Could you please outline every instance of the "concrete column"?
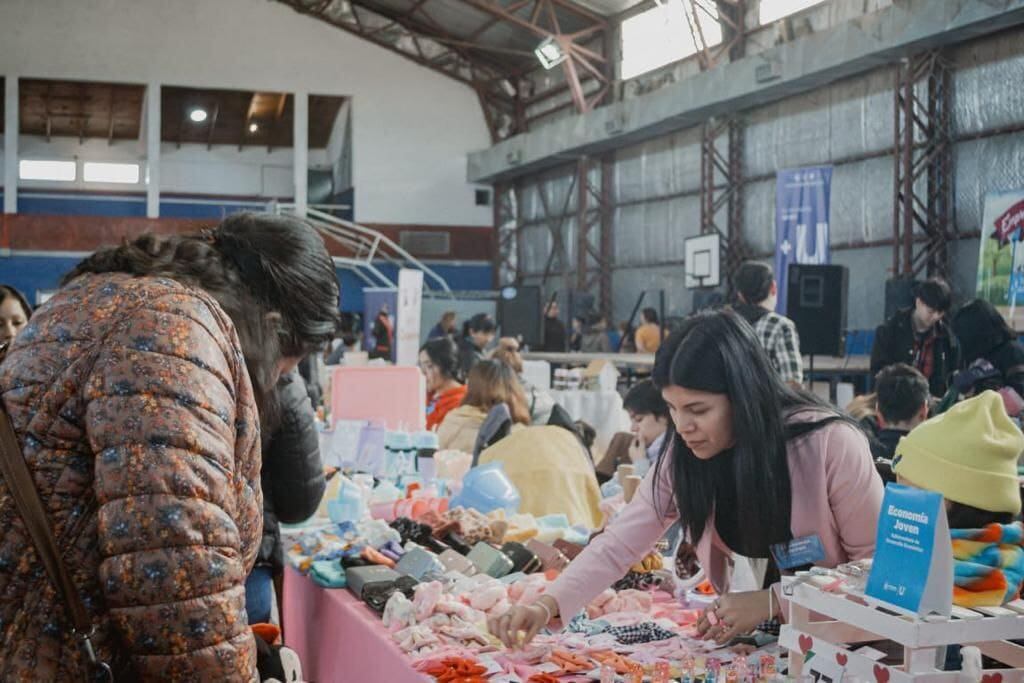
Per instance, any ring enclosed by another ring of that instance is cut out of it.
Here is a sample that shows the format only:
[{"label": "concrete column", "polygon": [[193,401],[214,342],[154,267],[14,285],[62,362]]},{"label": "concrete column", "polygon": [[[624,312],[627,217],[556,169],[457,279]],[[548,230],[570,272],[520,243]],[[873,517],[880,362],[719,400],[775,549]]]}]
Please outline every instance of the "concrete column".
[{"label": "concrete column", "polygon": [[303,91],[294,93],[293,140],[294,199],[297,214],[301,217],[305,215],[307,208],[308,160],[308,120],[309,116],[308,101],[308,92]]},{"label": "concrete column", "polygon": [[11,214],[17,213],[18,169],[19,107],[18,80],[16,75],[6,74],[5,79],[4,154],[4,167],[3,171],[4,185],[4,203],[3,212]]},{"label": "concrete column", "polygon": [[147,85],[146,98],[146,152],[148,181],[146,189],[147,218],[158,218],[160,211],[160,171],[161,131],[161,84],[152,82]]}]

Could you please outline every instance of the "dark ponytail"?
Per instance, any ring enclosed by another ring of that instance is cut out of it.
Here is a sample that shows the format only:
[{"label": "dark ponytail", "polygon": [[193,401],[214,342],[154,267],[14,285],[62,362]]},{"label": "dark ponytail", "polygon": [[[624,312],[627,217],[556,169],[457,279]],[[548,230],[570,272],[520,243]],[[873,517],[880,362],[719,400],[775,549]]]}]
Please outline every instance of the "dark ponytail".
[{"label": "dark ponytail", "polygon": [[82,274],[120,272],[141,276],[163,276],[206,291],[217,301],[235,325],[265,426],[273,422],[275,411],[271,402],[277,374],[277,362],[284,356],[304,356],[332,339],[337,323],[339,290],[332,262],[320,237],[308,224],[291,217],[248,213],[231,216],[215,229],[187,235],[145,235],[115,248],[102,249],[84,260],[62,279],[64,285]]}]

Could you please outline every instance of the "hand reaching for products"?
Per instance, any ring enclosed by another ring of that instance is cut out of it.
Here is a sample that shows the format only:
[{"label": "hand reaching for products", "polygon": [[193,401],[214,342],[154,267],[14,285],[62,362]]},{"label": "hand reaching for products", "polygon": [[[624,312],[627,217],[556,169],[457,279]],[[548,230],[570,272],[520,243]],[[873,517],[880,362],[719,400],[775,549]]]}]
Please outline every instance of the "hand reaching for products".
[{"label": "hand reaching for products", "polygon": [[628,450],[628,454],[632,463],[636,463],[647,459],[647,455],[646,450],[639,436],[638,436],[631,440]]},{"label": "hand reaching for products", "polygon": [[[489,631],[503,642],[510,649],[522,648],[529,644],[539,631],[547,625],[558,613],[558,606],[554,599],[548,596],[542,596],[534,603],[527,606],[516,606],[499,617],[488,619],[488,625]],[[520,640],[520,633],[524,634]]]},{"label": "hand reaching for products", "polygon": [[767,590],[729,593],[721,597],[708,607],[697,623],[696,627],[698,636],[705,640],[713,640],[721,646],[737,636],[751,632],[760,624],[770,618],[769,609],[769,596]]}]

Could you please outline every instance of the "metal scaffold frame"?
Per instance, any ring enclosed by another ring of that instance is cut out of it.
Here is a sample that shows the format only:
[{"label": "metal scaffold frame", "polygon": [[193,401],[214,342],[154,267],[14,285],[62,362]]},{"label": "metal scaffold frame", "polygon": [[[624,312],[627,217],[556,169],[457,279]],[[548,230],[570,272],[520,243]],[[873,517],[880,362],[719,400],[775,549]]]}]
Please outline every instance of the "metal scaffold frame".
[{"label": "metal scaffold frame", "polygon": [[947,277],[950,269],[948,242],[957,238],[952,199],[953,166],[952,95],[952,64],[942,51],[933,50],[903,61],[897,68],[895,88],[894,241],[893,272],[895,277],[916,278],[921,275]]}]

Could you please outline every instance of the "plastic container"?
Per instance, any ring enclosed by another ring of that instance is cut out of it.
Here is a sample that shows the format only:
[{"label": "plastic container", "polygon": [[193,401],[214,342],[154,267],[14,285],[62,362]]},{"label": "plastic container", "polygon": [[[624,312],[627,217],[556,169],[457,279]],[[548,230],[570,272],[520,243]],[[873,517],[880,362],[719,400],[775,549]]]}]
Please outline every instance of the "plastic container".
[{"label": "plastic container", "polygon": [[452,508],[458,507],[473,508],[485,514],[497,509],[503,509],[510,514],[518,512],[521,500],[518,490],[505,473],[502,463],[492,462],[470,470],[463,479],[461,491],[449,502]]},{"label": "plastic container", "polygon": [[415,472],[415,449],[412,437],[409,433],[400,431],[389,431],[385,438],[385,457],[384,476],[392,479]]},{"label": "plastic container", "polygon": [[363,490],[359,485],[343,476],[339,475],[340,483],[339,490],[336,498],[328,502],[328,514],[332,522],[337,524],[346,521],[359,521],[363,516],[365,511]]},{"label": "plastic container", "polygon": [[416,451],[416,470],[426,480],[433,479],[436,474],[436,464],[434,458],[435,454],[439,448],[439,442],[436,432],[423,431],[415,434],[413,438],[414,447]]}]

